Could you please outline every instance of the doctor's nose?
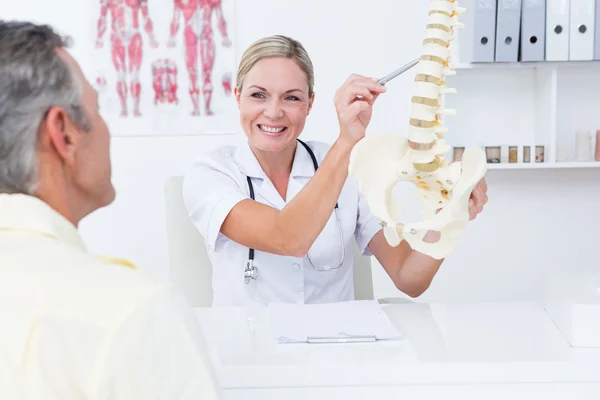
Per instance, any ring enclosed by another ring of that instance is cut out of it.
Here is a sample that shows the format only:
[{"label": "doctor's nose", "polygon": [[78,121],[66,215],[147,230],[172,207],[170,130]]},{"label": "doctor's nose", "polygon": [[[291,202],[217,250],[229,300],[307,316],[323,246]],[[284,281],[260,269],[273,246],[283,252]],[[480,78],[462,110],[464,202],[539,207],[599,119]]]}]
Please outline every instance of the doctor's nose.
[{"label": "doctor's nose", "polygon": [[281,104],[279,100],[272,100],[266,104],[264,109],[263,114],[270,119],[275,120],[282,117],[283,115],[283,108],[282,110]]}]

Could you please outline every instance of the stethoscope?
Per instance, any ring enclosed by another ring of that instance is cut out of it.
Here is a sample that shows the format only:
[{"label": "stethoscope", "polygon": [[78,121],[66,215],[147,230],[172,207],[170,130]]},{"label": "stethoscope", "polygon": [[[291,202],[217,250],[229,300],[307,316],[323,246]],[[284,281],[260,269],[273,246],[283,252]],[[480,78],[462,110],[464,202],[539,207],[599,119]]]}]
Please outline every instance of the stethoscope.
[{"label": "stethoscope", "polygon": [[[307,258],[315,271],[326,271],[338,269],[342,266],[345,260],[345,250],[343,232],[339,215],[339,207],[337,201],[334,210],[336,217],[339,232],[341,252],[342,252],[341,262],[335,267],[327,265],[320,269],[315,266],[307,252]],[[255,280],[258,274],[258,270],[254,264],[254,249],[250,248],[247,262],[245,263],[244,276],[247,285],[251,280]],[[314,154],[308,145],[297,138],[297,141],[306,149],[312,160],[315,172],[318,170],[318,163]],[[250,177],[247,175],[247,180],[251,199],[255,200],[253,185]]]}]

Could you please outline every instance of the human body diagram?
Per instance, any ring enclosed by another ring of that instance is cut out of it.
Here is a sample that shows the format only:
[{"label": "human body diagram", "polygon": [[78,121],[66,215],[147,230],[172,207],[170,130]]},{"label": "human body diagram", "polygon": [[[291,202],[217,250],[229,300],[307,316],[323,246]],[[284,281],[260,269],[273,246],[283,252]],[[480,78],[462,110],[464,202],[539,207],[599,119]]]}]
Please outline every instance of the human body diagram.
[{"label": "human body diagram", "polygon": [[119,96],[121,108],[120,116],[124,117],[128,116],[128,95],[130,94],[133,101],[133,116],[141,117],[140,102],[141,92],[140,71],[143,59],[143,42],[141,28],[148,34],[151,48],[158,48],[158,43],[154,34],[152,21],[149,16],[148,0],[100,0],[100,14],[97,24],[96,48],[104,48],[104,43],[103,39],[108,26],[107,18],[111,17],[110,31],[111,53],[111,59],[117,74],[116,90]]},{"label": "human body diagram", "polygon": [[[181,18],[183,21],[183,32],[185,48],[185,59],[189,80],[189,93],[193,104],[192,115],[197,116],[201,114],[200,107],[199,64],[201,68],[202,91],[204,110],[204,114],[209,116],[214,114],[211,107],[212,94],[214,89],[212,76],[216,52],[216,47],[212,19],[214,14],[218,21],[217,26],[222,38],[221,43],[223,47],[231,47],[231,42],[227,30],[227,23],[224,17],[220,0],[174,0],[174,8],[173,17],[170,28],[170,36],[166,46],[171,47],[176,47],[176,36],[179,31]],[[223,84],[226,89],[228,83],[224,81]]]}]

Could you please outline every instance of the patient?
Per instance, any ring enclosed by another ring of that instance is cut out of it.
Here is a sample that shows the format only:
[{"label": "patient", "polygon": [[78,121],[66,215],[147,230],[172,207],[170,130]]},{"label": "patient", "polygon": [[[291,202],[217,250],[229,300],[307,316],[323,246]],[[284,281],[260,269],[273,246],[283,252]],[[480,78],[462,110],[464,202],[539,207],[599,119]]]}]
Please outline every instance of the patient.
[{"label": "patient", "polygon": [[0,399],[170,399],[215,399],[219,397],[203,338],[193,314],[181,297],[168,286],[146,275],[128,262],[95,257],[87,252],[77,230],[78,223],[87,215],[113,201],[115,194],[111,181],[109,150],[110,134],[99,113],[96,93],[84,76],[78,64],[67,51],[65,41],[49,27],[23,22],[0,22]]}]

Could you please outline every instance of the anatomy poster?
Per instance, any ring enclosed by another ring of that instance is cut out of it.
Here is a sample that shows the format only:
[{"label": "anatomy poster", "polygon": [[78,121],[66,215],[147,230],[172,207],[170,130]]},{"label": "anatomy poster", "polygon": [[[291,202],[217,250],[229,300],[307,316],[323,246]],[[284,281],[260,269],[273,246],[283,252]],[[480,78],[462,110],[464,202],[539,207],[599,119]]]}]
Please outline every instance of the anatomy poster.
[{"label": "anatomy poster", "polygon": [[237,131],[237,109],[233,95],[233,77],[236,68],[234,46],[234,0],[89,0],[94,4],[89,44],[92,56],[90,73],[98,91],[101,112],[114,135],[163,135],[168,136],[223,133],[231,133]]}]

